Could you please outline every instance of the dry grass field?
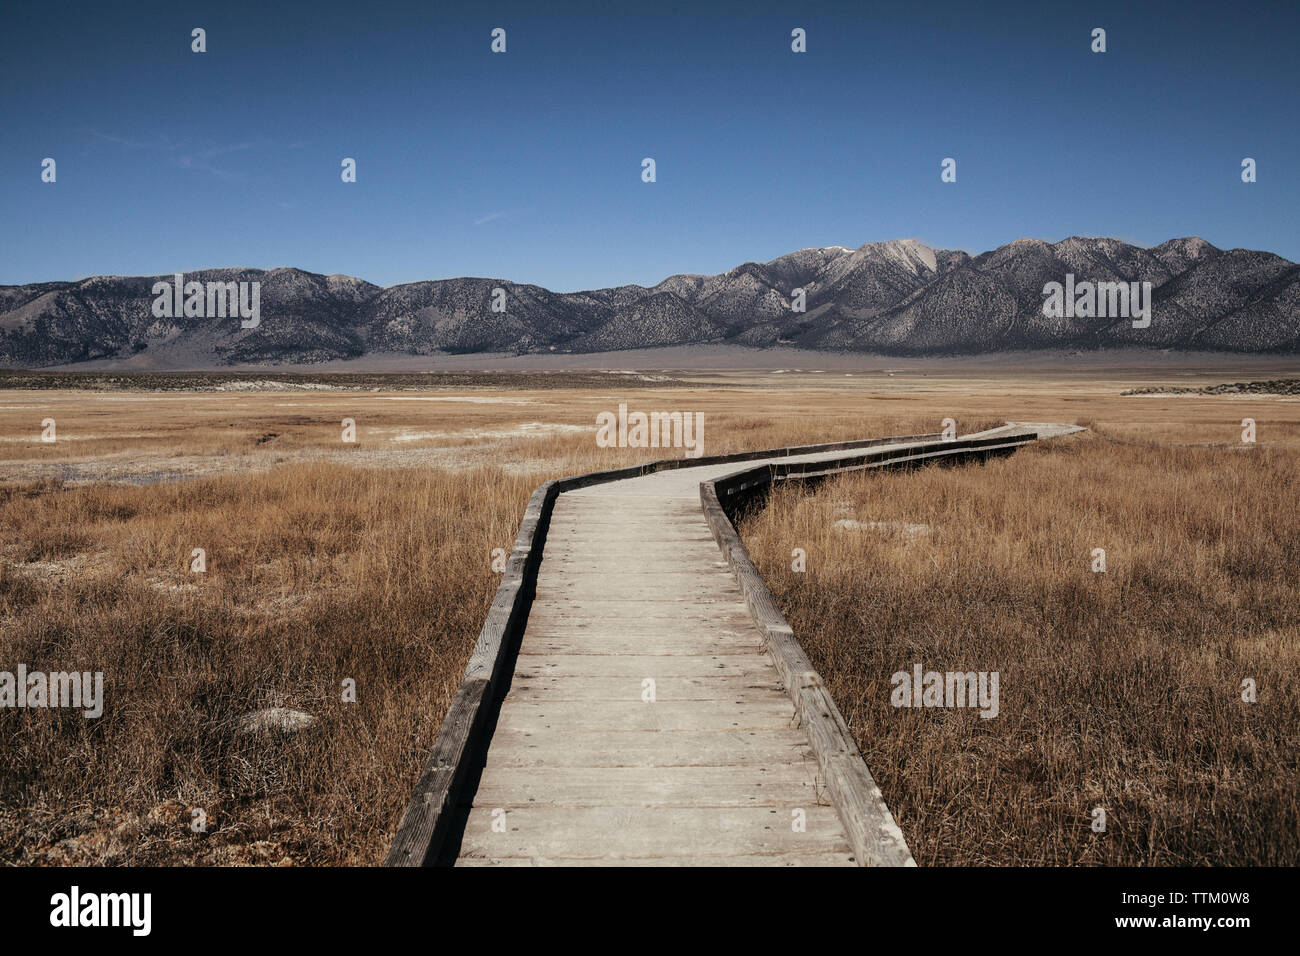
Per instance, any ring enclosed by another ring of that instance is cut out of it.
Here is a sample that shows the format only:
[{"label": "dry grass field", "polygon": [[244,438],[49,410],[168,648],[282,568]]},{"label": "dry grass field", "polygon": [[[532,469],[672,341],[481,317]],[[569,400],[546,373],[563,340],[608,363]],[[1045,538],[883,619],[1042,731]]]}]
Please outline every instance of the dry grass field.
[{"label": "dry grass field", "polygon": [[[1186,447],[1110,442],[1105,429],[977,466],[846,476],[815,489],[784,487],[742,528],[755,559],[799,638],[829,685],[920,864],[1295,865],[1300,859],[1300,697],[1293,677],[1300,665],[1300,449]],[[893,707],[891,675],[919,664],[928,672],[999,672],[999,711],[987,720],[975,710]],[[807,550],[807,572],[791,571],[793,547]],[[1107,813],[1105,834],[1090,829],[1096,806]],[[1242,702],[1244,678],[1254,678],[1259,699]],[[1093,548],[1105,549],[1106,572],[1093,572]]]},{"label": "dry grass field", "polygon": [[[1297,697],[1283,677],[1296,658],[1296,464],[1300,449],[1300,403],[1294,396],[1121,396],[1123,388],[1242,380],[1233,372],[986,369],[977,377],[944,363],[895,371],[471,376],[437,383],[263,374],[247,381],[184,379],[152,392],[145,381],[10,381],[0,392],[0,669],[104,671],[106,708],[97,720],[69,711],[0,709],[0,861],[15,864],[373,864],[381,860],[497,587],[489,552],[510,545],[531,489],[547,478],[681,453],[595,447],[595,414],[617,408],[703,411],[705,454],[936,429],[950,416],[966,431],[998,419],[1090,423],[1096,432],[982,467],[851,478],[809,494],[786,489],[744,529],[799,635],[829,680],[920,862],[1296,862]],[[888,708],[888,675],[913,663],[1002,671],[1001,717]],[[936,529],[923,541],[832,530],[842,500],[864,521],[911,521]],[[317,722],[297,733],[245,729],[241,718],[269,706],[308,712]],[[1237,445],[1245,416],[1259,421],[1259,444],[1247,453],[1214,447]],[[1113,814],[1107,835],[1089,840],[1087,811],[1099,804]],[[1259,703],[1240,705],[1236,684],[1246,674],[1259,680]],[[1107,575],[1087,572],[1090,548],[1107,547]],[[808,574],[789,574],[790,548],[808,548]],[[207,572],[190,571],[192,549],[206,549]],[[55,419],[56,442],[40,442],[43,419]],[[205,810],[206,832],[191,831],[192,809]],[[356,421],[356,442],[342,441],[342,419]],[[342,700],[346,679],[356,682],[356,703]]]}]

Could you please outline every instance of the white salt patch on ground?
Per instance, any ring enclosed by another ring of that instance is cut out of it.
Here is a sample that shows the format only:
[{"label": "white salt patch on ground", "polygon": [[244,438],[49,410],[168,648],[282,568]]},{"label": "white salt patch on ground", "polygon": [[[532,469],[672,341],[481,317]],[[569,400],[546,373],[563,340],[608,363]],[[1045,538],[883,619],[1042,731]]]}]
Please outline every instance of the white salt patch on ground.
[{"label": "white salt patch on ground", "polygon": [[197,392],[187,392],[176,394],[165,394],[155,393],[140,395],[112,395],[96,394],[85,396],[77,396],[81,400],[89,400],[101,402],[123,402],[132,403],[177,402],[192,403],[197,401],[218,402],[227,402],[231,400],[226,395]]},{"label": "white salt patch on ground", "polygon": [[[857,520],[851,517],[841,517],[833,523],[834,530],[843,532],[852,531],[873,531],[888,535],[900,535],[909,539],[931,534],[933,530],[929,525],[895,521],[874,522]],[[834,516],[853,515],[852,503],[844,498],[831,501]]]},{"label": "white salt patch on ground", "polygon": [[599,371],[604,374],[616,375],[635,376],[640,380],[645,381],[668,381],[672,380],[670,376],[662,375],[641,374],[633,370],[617,369],[600,369]]},{"label": "white salt patch on ground", "polygon": [[[72,441],[81,441],[136,438],[147,438],[152,436],[142,433],[134,433],[113,435],[89,434],[71,434],[57,433],[57,441],[45,443],[55,445],[63,442]],[[0,442],[17,443],[43,443],[40,434],[24,437],[0,437]]]},{"label": "white salt patch on ground", "polygon": [[311,383],[289,382],[274,380],[255,380],[253,381],[239,381],[223,383],[213,386],[211,390],[226,392],[277,391],[336,391],[340,387],[324,383]]},{"label": "white salt patch on ground", "polygon": [[548,434],[590,431],[594,432],[594,426],[559,424],[547,425],[540,423],[525,423],[518,426],[506,429],[495,429],[473,430],[457,433],[457,435],[467,435],[473,438],[517,438],[537,437]]},{"label": "white salt patch on ground", "polygon": [[283,707],[273,707],[246,714],[239,718],[238,734],[252,734],[276,731],[287,733],[292,733],[307,729],[316,722],[316,718],[308,713]]},{"label": "white salt patch on ground", "polygon": [[[57,562],[36,561],[28,562],[9,562],[8,567],[13,571],[26,573],[41,578],[62,581],[67,577],[84,575],[87,570],[103,564],[108,556],[108,552],[98,552],[94,554],[86,553],[78,553]],[[5,548],[6,553],[10,552],[11,548]]]},{"label": "white salt patch on ground", "polygon": [[15,570],[32,572],[40,574],[51,574],[58,573],[69,570],[59,563],[53,562],[21,562],[11,565]]},{"label": "white salt patch on ground", "polygon": [[574,431],[581,431],[586,430],[591,426],[581,425],[575,425],[555,423],[548,423],[530,422],[518,424],[517,429],[526,432]]},{"label": "white salt patch on ground", "polygon": [[524,399],[511,399],[459,396],[379,396],[381,400],[405,401],[453,402],[479,404],[515,405],[553,404],[551,403],[540,403],[534,400]]},{"label": "white salt patch on ground", "polygon": [[472,429],[440,432],[399,430],[401,433],[394,436],[391,440],[397,442],[424,440],[446,437],[499,438],[517,438],[589,430],[589,426],[536,422],[528,422],[506,428],[490,429]]},{"label": "white salt patch on ground", "polygon": [[561,461],[530,460],[530,461],[504,463],[500,466],[502,473],[514,476],[543,474],[547,473],[554,474],[562,471],[568,463]]},{"label": "white salt patch on ground", "polygon": [[1247,401],[1259,398],[1286,398],[1291,397],[1284,393],[1253,392],[1249,393],[1219,393],[1213,394],[1194,392],[1156,392],[1122,396],[1130,398],[1172,398],[1231,399],[1243,401]]},{"label": "white salt patch on ground", "polygon": [[181,584],[171,583],[157,579],[149,579],[150,586],[157,590],[172,594],[185,594],[197,592],[199,589],[197,585],[185,583]]},{"label": "white salt patch on ground", "polygon": [[834,529],[840,531],[874,531],[889,534],[900,534],[904,537],[911,538],[930,535],[933,530],[930,526],[923,524],[915,524],[904,522],[864,522],[851,519],[841,519],[834,522]]}]

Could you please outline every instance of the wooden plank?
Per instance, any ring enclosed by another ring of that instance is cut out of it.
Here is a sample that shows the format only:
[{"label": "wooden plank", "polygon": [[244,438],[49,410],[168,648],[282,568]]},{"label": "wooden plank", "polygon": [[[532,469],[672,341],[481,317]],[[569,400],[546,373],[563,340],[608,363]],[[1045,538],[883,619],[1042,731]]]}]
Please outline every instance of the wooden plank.
[{"label": "wooden plank", "polygon": [[743,676],[766,675],[772,673],[771,659],[765,654],[703,655],[696,656],[676,655],[649,656],[640,654],[608,655],[553,654],[520,656],[516,665],[516,677],[600,677],[633,676],[639,680],[649,675],[658,678],[708,676]]},{"label": "wooden plank", "polygon": [[672,536],[661,536],[653,533],[653,529],[642,529],[635,550],[628,548],[629,539],[624,528],[621,536],[614,528],[600,534],[572,532],[548,537],[548,543],[555,547],[546,551],[546,557],[562,558],[580,553],[589,553],[635,559],[638,555],[648,552],[669,556],[680,553],[699,557],[716,556],[707,529],[699,526]]},{"label": "wooden plank", "polygon": [[[552,513],[550,526],[566,528],[583,533],[590,527],[615,533],[633,527],[649,529],[682,529],[694,531],[700,528],[699,514],[688,509],[667,511],[657,503],[652,507],[637,509],[627,507],[624,500],[611,507],[611,499],[590,499],[598,504],[579,513]],[[683,497],[682,504],[687,502]]]},{"label": "wooden plank", "polygon": [[[559,635],[544,637],[526,636],[519,650],[520,655],[539,655],[546,656],[558,654],[597,655],[618,655],[633,654],[649,657],[672,655],[691,656],[718,656],[732,654],[750,655],[764,651],[761,635],[730,636],[719,632],[708,641],[695,636],[679,637],[671,635],[644,636],[636,635],[616,635],[607,633]],[[655,676],[653,670],[645,676]]]},{"label": "wooden plank", "polygon": [[557,580],[553,575],[537,582],[535,600],[553,603],[574,602],[588,603],[593,601],[622,603],[649,601],[655,602],[692,603],[699,601],[734,600],[734,595],[725,594],[717,582],[707,579],[691,581],[683,577],[660,574],[639,579],[595,578]]},{"label": "wooden plank", "polygon": [[521,733],[498,729],[487,757],[487,767],[623,767],[714,766],[760,764],[768,767],[780,763],[800,764],[810,775],[817,773],[817,763],[806,734],[795,728],[788,727],[775,730],[654,731],[569,735],[556,731],[537,733]]},{"label": "wooden plank", "polygon": [[828,804],[825,788],[799,764],[749,762],[743,765],[723,766],[651,767],[488,767],[482,775],[474,799],[474,806],[512,808],[524,806],[581,807],[804,807]]},{"label": "wooden plank", "polygon": [[607,539],[590,535],[583,537],[558,535],[553,539],[548,536],[548,541],[554,541],[556,555],[598,558],[630,556],[628,541],[636,540],[636,554],[670,561],[680,557],[703,556],[711,553],[712,539],[706,534],[684,534],[675,536],[631,538],[625,534],[620,538],[612,534]]},{"label": "wooden plank", "polygon": [[851,853],[846,849],[840,852],[788,852],[759,855],[728,855],[712,856],[702,855],[662,857],[583,858],[561,857],[502,857],[484,858],[462,857],[455,862],[457,867],[485,867],[489,866],[522,867],[534,866],[543,867],[656,867],[853,867],[857,865]]},{"label": "wooden plank", "polygon": [[494,808],[476,807],[470,812],[462,842],[461,857],[599,858],[720,856],[733,853],[766,854],[783,852],[850,852],[834,808],[813,806],[803,808],[806,830],[794,831],[792,813],[785,808],[721,808],[631,807],[570,808],[528,807],[504,811],[504,832],[493,832]]},{"label": "wooden plank", "polygon": [[[787,697],[766,697],[755,700],[716,699],[707,701],[673,701],[646,703],[639,701],[550,701],[543,703],[515,699],[503,706],[498,719],[498,730],[522,733],[539,733],[550,730],[573,734],[588,733],[609,734],[630,731],[714,730],[752,730],[789,728],[794,724],[794,712]],[[556,740],[557,746],[564,746],[564,741]]]},{"label": "wooden plank", "polygon": [[[593,527],[601,535],[614,536],[631,528],[662,538],[665,530],[683,531],[689,534],[698,534],[702,529],[698,511],[689,510],[694,507],[689,495],[673,498],[674,511],[667,511],[659,504],[643,509],[627,508],[625,501],[615,498],[590,499],[599,505],[583,513],[559,516],[557,524],[576,532],[583,532]],[[687,510],[678,512],[675,508],[687,506]]]},{"label": "wooden plank", "polygon": [[559,638],[578,638],[620,640],[661,639],[698,642],[698,653],[707,654],[713,640],[733,643],[741,641],[758,645],[754,653],[764,653],[763,638],[750,622],[679,623],[635,620],[588,619],[583,621],[560,622],[553,621],[528,632],[523,640],[526,645],[532,641]]},{"label": "wooden plank", "polygon": [[699,567],[703,572],[728,571],[728,565],[718,554],[714,545],[710,544],[709,551],[693,557],[674,552],[668,559],[674,563],[666,567],[647,567],[650,562],[647,556],[643,554],[634,556],[623,553],[616,558],[603,558],[578,555],[567,557],[547,555],[539,575],[553,572],[559,574],[570,573],[592,575],[606,574],[615,575],[673,575],[681,573],[679,567]]},{"label": "wooden plank", "polygon": [[651,619],[683,623],[729,623],[746,610],[746,605],[739,599],[703,600],[690,604],[677,604],[669,599],[649,600],[614,600],[584,599],[579,606],[566,610],[564,602],[549,601],[536,603],[529,619],[545,624],[561,621],[580,622],[632,618],[640,620]]},{"label": "wooden plank", "polygon": [[[614,587],[630,587],[640,582],[642,587],[662,588],[678,582],[684,585],[706,585],[732,591],[737,587],[735,581],[727,575],[725,561],[715,551],[710,557],[699,556],[683,559],[678,555],[651,561],[642,555],[639,568],[634,561],[627,559],[621,564],[587,558],[561,562],[546,561],[538,572],[537,583],[584,585],[599,583]],[[589,570],[581,565],[593,565]]]},{"label": "wooden plank", "polygon": [[656,676],[652,674],[625,676],[539,677],[516,673],[507,699],[559,701],[568,700],[640,700],[643,692],[642,682],[645,676],[654,676],[656,696],[659,701],[690,700],[706,700],[757,691],[784,695],[784,688],[774,673],[769,675],[760,673],[755,676]]},{"label": "wooden plank", "polygon": [[545,584],[571,586],[587,586],[594,583],[611,587],[627,587],[640,583],[643,589],[669,587],[675,583],[721,588],[733,593],[737,585],[725,561],[715,553],[716,560],[667,561],[651,563],[642,558],[640,568],[631,559],[619,567],[604,563],[598,566],[593,562],[583,562],[593,566],[585,569],[577,560],[564,563],[546,560],[537,574],[537,586]]},{"label": "wooden plank", "polygon": [[548,540],[557,544],[556,553],[577,551],[583,553],[618,552],[621,546],[623,554],[627,554],[630,542],[637,542],[638,547],[643,543],[647,551],[653,550],[664,554],[681,551],[683,547],[696,549],[701,552],[709,543],[708,531],[695,525],[676,529],[659,526],[642,528],[612,527],[605,531],[589,525],[580,529],[556,529],[553,537],[548,533]]}]

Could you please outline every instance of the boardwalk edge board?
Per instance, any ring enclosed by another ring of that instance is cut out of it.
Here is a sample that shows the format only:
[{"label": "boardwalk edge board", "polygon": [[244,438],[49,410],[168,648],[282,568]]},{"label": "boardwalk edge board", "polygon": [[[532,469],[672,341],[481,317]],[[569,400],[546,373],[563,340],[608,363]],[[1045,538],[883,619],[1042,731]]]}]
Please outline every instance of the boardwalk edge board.
[{"label": "boardwalk edge board", "polygon": [[[533,599],[547,531],[555,501],[563,492],[672,469],[853,450],[903,442],[920,443],[882,454],[858,454],[830,460],[765,465],[725,477],[706,486],[723,489],[723,498],[733,503],[774,482],[790,478],[815,479],[841,471],[918,463],[933,457],[983,455],[1008,452],[1030,440],[984,439],[939,440],[937,433],[817,444],[703,457],[664,459],[634,466],[549,480],[538,487],[530,498],[503,575],[466,670],[401,819],[383,866],[426,866],[441,863],[458,807],[465,802],[490,740],[497,710],[513,675],[514,661]],[[858,861],[884,861],[878,850],[895,845],[888,834],[864,829],[881,821],[862,810],[878,804],[893,831],[897,830],[835,706],[786,625],[713,490],[717,512],[733,540],[723,547],[716,519],[705,502],[706,517],[732,570],[746,565],[751,572],[739,578],[747,605],[764,631],[782,677],[813,742],[822,771],[833,793],[856,801],[849,810],[836,799],[856,849],[868,848]],[[896,842],[909,863],[911,858],[899,832]],[[784,631],[768,630],[767,623],[784,627]]]},{"label": "boardwalk edge board", "polygon": [[[850,470],[907,466],[939,458],[989,457],[1008,453],[1037,439],[1037,434],[1023,434],[1013,439],[999,438],[949,440],[912,445],[882,453],[850,456],[829,461],[765,465],[700,483],[702,507],[715,539],[737,579],[753,619],[767,639],[767,645],[794,705],[798,720],[807,733],[823,779],[847,833],[859,866],[916,866],[905,839],[857,747],[839,709],[797,639],[753,561],[731,518],[745,499],[782,480],[822,478]],[[909,439],[886,439],[892,443]]]}]

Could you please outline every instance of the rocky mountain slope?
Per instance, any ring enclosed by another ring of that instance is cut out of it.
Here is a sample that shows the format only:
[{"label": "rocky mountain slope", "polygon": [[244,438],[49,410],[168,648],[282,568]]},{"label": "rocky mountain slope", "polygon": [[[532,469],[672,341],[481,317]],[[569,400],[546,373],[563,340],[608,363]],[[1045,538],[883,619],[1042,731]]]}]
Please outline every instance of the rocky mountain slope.
[{"label": "rocky mountain slope", "polygon": [[[975,257],[906,240],[799,250],[766,263],[747,262],[721,275],[677,275],[650,288],[629,286],[566,294],[498,279],[464,278],[419,282],[383,289],[356,278],[313,274],[296,269],[222,269],[186,274],[186,282],[260,282],[261,323],[245,330],[237,318],[154,317],[152,283],[172,277],[95,277],[79,281],[0,287],[0,366],[33,368],[99,359],[120,360],[146,352],[161,365],[216,366],[245,363],[309,363],[379,352],[424,355],[451,352],[590,352],[717,342],[754,346],[788,344],[815,349],[913,355],[1051,348],[1144,347],[1251,352],[1300,352],[1300,266],[1268,252],[1218,249],[1200,238],[1174,239],[1153,248],[1136,247],[1113,239],[1073,237],[1056,243],[1024,238]],[[1044,287],[1070,273],[1079,282],[1151,282],[1153,310],[1149,328],[1133,328],[1129,318],[1054,318],[1043,315]],[[496,288],[504,291],[504,311],[493,310]],[[801,288],[805,310],[793,308]]]}]

